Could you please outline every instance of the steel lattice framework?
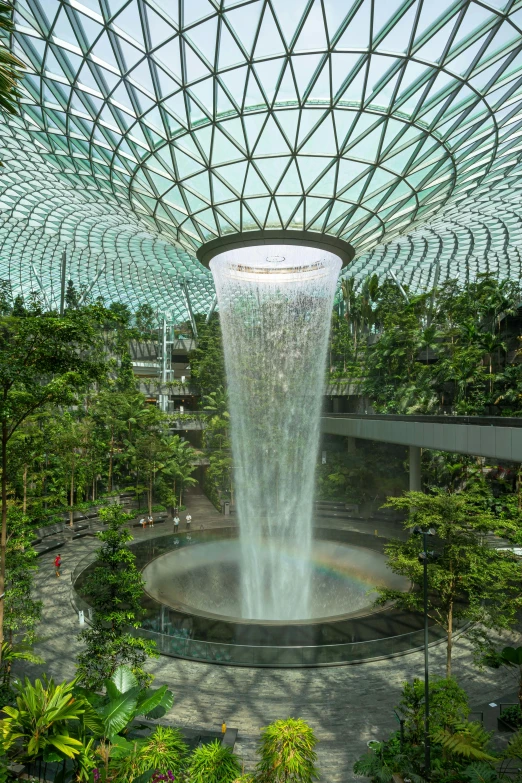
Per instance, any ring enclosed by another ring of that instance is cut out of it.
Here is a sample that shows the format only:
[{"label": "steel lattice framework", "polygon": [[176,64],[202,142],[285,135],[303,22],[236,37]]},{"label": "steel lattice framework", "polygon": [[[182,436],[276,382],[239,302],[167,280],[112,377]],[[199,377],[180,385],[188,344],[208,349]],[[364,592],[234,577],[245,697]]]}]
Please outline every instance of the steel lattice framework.
[{"label": "steel lattice framework", "polygon": [[6,120],[0,129],[0,155],[5,165],[0,177],[0,277],[7,274],[19,290],[41,289],[50,301],[57,296],[60,255],[66,248],[70,278],[107,297],[151,304],[180,318],[187,311],[187,293],[195,310],[207,310],[214,296],[211,278],[193,257],[199,245],[227,233],[267,229],[303,229],[334,235],[350,243],[357,253],[351,270],[358,275],[392,272],[417,289],[433,282],[435,267],[443,277],[470,277],[482,270],[519,276],[522,59],[522,0],[167,0],[15,0],[16,30],[9,45],[26,65],[20,119]]}]

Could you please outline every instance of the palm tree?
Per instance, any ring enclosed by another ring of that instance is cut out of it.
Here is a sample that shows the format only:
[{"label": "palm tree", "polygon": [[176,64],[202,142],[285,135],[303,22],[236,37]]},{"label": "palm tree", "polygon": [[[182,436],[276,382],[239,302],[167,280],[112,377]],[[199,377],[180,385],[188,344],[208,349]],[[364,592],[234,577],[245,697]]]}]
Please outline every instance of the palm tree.
[{"label": "palm tree", "polygon": [[[17,86],[17,81],[22,77],[21,69],[25,68],[23,64],[3,43],[0,43],[0,107],[10,114],[13,115],[17,114],[17,101],[20,96]],[[5,32],[11,34],[14,28],[12,17],[13,7],[11,3],[0,2],[0,30]]]},{"label": "palm tree", "polygon": [[162,470],[163,474],[169,476],[173,483],[173,495],[175,503],[177,495],[176,491],[179,486],[179,505],[182,505],[183,491],[186,486],[192,486],[198,483],[192,475],[195,469],[194,462],[196,458],[196,453],[189,443],[181,440],[179,434],[175,436],[164,438],[163,442],[166,452],[164,463]]}]

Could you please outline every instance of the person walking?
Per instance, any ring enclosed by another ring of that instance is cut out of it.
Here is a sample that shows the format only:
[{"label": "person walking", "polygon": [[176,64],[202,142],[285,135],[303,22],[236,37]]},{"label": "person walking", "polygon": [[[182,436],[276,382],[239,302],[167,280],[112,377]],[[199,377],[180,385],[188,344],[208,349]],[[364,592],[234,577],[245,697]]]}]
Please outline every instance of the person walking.
[{"label": "person walking", "polygon": [[192,519],[191,515],[189,514],[186,515],[186,520],[187,530],[190,530],[190,526]]},{"label": "person walking", "polygon": [[56,577],[60,577],[60,571],[62,559],[61,560],[61,555],[60,553],[55,557],[54,561],[55,571]]},{"label": "person walking", "polygon": [[177,534],[179,527],[179,525],[180,521],[179,516],[176,515],[174,518],[173,523],[174,521],[174,533]]}]

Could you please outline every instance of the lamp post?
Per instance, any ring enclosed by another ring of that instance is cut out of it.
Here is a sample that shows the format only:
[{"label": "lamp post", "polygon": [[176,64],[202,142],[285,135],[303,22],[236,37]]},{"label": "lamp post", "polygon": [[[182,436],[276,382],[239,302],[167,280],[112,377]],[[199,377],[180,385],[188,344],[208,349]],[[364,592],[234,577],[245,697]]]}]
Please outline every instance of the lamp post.
[{"label": "lamp post", "polygon": [[428,551],[427,544],[428,536],[435,536],[435,531],[431,529],[423,530],[419,527],[415,527],[412,532],[417,535],[422,535],[423,543],[423,550],[419,555],[419,561],[423,566],[423,600],[424,622],[424,674],[425,696],[425,729],[424,733],[425,757],[425,776],[428,781],[431,773],[431,750],[429,732],[429,670],[428,645],[429,641],[428,636],[428,578],[427,567],[429,562],[437,559],[437,554],[432,551]]}]

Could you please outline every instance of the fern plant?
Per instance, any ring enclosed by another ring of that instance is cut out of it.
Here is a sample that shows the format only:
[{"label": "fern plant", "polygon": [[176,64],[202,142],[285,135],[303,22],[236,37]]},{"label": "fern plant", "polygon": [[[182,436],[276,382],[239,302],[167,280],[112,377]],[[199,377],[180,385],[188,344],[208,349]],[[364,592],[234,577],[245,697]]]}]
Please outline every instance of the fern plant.
[{"label": "fern plant", "polygon": [[479,723],[469,722],[454,723],[451,728],[439,729],[432,733],[432,739],[434,743],[440,744],[445,751],[460,757],[474,761],[493,762],[496,758],[487,752],[486,748],[490,739],[491,734],[485,731]]}]

